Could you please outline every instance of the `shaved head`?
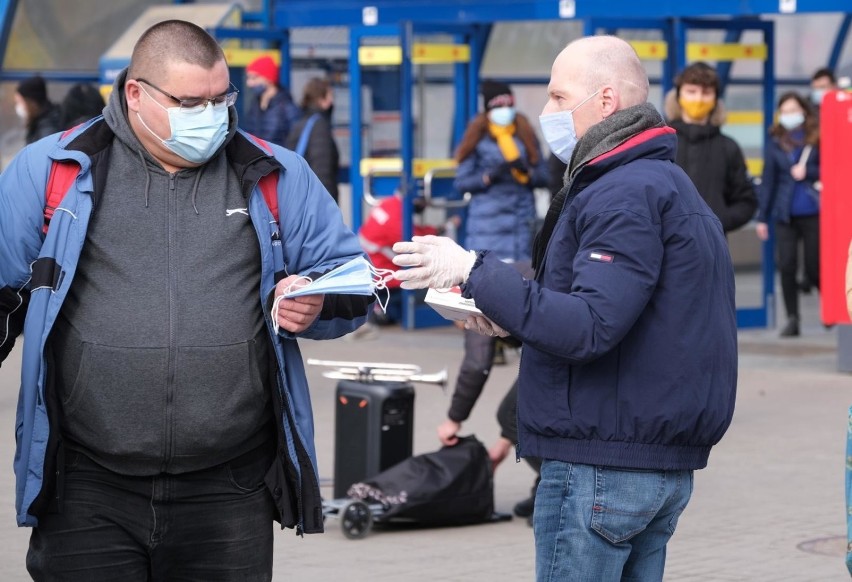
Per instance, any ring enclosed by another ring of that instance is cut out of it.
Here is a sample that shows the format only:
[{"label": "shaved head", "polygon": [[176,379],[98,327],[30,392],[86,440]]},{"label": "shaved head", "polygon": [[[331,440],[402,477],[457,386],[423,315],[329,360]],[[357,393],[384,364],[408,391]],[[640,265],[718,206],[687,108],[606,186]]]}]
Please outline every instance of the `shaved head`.
[{"label": "shaved head", "polygon": [[141,78],[164,81],[163,77],[170,68],[165,65],[173,63],[184,63],[198,66],[210,71],[218,62],[226,60],[223,51],[214,38],[202,28],[190,22],[178,20],[168,20],[154,25],[144,32],[135,45],[131,58],[128,75],[130,79]]},{"label": "shaved head", "polygon": [[633,47],[622,39],[614,36],[591,36],[576,40],[567,45],[557,59],[570,60],[581,65],[575,69],[580,72],[576,81],[590,93],[606,86],[614,87],[620,95],[620,109],[627,108],[647,102],[649,87],[647,74]]}]

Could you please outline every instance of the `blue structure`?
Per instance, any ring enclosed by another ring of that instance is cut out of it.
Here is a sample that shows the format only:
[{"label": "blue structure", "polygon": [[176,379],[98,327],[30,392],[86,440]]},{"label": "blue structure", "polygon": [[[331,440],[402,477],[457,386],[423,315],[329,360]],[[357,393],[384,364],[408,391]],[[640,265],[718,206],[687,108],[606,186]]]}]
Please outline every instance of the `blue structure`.
[{"label": "blue structure", "polygon": [[[415,35],[448,34],[456,44],[469,49],[469,59],[454,64],[453,144],[458,141],[470,116],[476,112],[479,74],[492,25],[497,22],[543,20],[582,20],[586,34],[642,29],[660,31],[667,49],[659,82],[665,92],[672,84],[674,76],[687,62],[687,38],[690,30],[724,30],[726,44],[738,43],[745,31],[759,31],[766,51],[761,78],[731,80],[729,59],[718,59],[723,86],[733,83],[762,86],[763,124],[767,130],[774,110],[774,23],[760,19],[760,15],[838,12],[844,15],[825,64],[836,68],[852,24],[851,0],[659,0],[655,2],[574,0],[376,0],[369,2],[350,0],[326,0],[320,7],[314,0],[264,0],[260,11],[242,13],[242,20],[254,28],[216,28],[211,31],[217,38],[263,41],[266,46],[281,49],[282,82],[290,84],[290,29],[305,27],[345,26],[350,30],[349,72],[350,76],[351,142],[352,225],[356,229],[362,221],[363,178],[360,165],[363,156],[361,138],[361,104],[362,66],[358,54],[366,39],[395,37],[402,57],[398,60],[401,125],[400,147],[401,171],[386,188],[397,188],[405,195],[404,238],[411,236],[411,199],[420,185],[414,168],[413,73],[413,49]],[[738,324],[742,327],[764,327],[772,322],[774,306],[774,269],[771,240],[763,248],[763,293],[760,307],[738,309]],[[0,58],[4,54],[18,0],[0,0]],[[402,324],[409,329],[420,325],[412,294],[405,297]],[[97,80],[97,74],[88,77],[81,73],[41,71],[46,78],[56,80]],[[1,71],[0,80],[18,80],[37,71]],[[784,83],[807,84],[808,79],[782,79]],[[175,4],[192,3],[185,0],[175,0]]]}]

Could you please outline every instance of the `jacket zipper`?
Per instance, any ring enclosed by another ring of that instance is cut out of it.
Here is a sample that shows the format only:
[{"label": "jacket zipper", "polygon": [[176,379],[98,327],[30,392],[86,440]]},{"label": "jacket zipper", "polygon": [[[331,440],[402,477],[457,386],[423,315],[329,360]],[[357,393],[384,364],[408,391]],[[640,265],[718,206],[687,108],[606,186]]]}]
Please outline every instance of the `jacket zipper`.
[{"label": "jacket zipper", "polygon": [[168,373],[166,391],[165,429],[164,450],[162,470],[166,471],[173,456],[174,423],[174,398],[176,367],[176,301],[176,267],[174,263],[176,255],[175,249],[176,239],[176,224],[175,216],[177,204],[176,189],[176,173],[170,173],[169,178],[169,190],[167,214],[168,240],[167,256],[168,284],[169,337],[168,348]]}]

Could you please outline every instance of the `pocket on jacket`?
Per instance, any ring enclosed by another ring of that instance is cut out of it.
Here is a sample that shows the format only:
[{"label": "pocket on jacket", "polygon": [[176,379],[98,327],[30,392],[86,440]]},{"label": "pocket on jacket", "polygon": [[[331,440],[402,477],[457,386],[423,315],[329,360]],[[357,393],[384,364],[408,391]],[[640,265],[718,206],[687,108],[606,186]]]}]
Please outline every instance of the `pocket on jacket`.
[{"label": "pocket on jacket", "polygon": [[624,542],[645,530],[659,512],[665,501],[665,474],[651,471],[636,471],[596,467],[595,473],[596,477],[595,492],[591,526],[594,531],[613,544]]},{"label": "pocket on jacket", "polygon": [[220,452],[236,447],[252,438],[271,418],[269,407],[270,396],[265,384],[268,367],[268,341],[263,330],[257,337],[249,341],[228,345],[183,347],[178,349],[174,402],[175,456],[194,456]]},{"label": "pocket on jacket", "polygon": [[129,457],[145,457],[161,453],[164,434],[163,410],[166,398],[163,388],[167,371],[167,351],[162,348],[126,348],[84,343],[75,380],[70,390],[59,389],[65,430],[72,438],[95,451]]},{"label": "pocket on jacket", "polygon": [[518,397],[519,421],[527,428],[538,434],[549,436],[569,436],[572,415],[569,403],[569,395],[571,383],[571,366],[563,359],[554,357],[539,351],[525,348],[522,372],[525,380]]}]

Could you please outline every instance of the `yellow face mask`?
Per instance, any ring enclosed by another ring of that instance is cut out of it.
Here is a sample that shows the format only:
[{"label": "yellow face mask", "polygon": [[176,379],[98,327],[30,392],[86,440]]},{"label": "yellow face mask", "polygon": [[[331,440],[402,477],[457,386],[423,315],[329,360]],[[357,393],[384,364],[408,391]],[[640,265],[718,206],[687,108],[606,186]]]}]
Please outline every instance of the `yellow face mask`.
[{"label": "yellow face mask", "polygon": [[682,97],[679,97],[678,102],[684,113],[692,119],[697,120],[702,120],[706,118],[714,108],[716,104],[715,101],[691,100],[687,100]]}]

